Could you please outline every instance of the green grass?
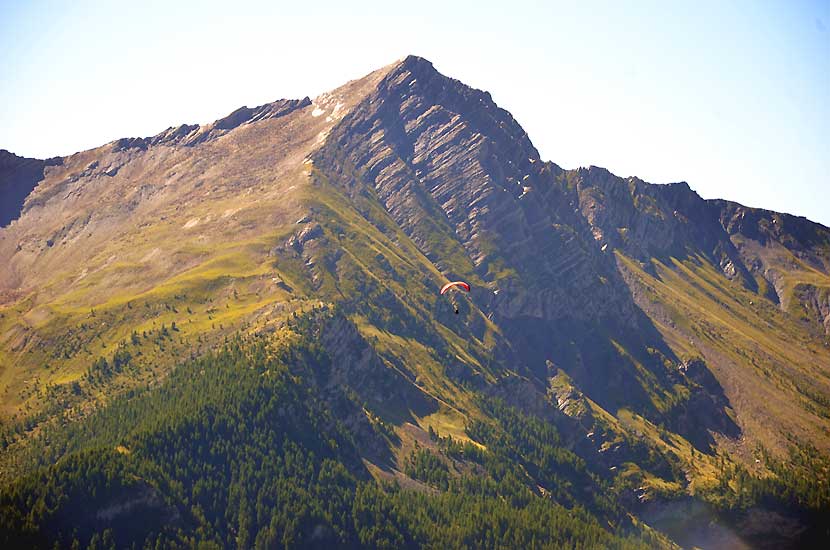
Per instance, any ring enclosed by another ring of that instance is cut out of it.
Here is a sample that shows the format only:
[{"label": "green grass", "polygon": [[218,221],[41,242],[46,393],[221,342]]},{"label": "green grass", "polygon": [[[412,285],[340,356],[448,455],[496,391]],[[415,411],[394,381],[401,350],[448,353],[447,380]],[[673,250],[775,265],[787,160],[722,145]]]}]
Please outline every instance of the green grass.
[{"label": "green grass", "polygon": [[798,320],[760,296],[727,279],[703,258],[692,258],[682,262],[674,258],[669,265],[653,260],[657,278],[648,274],[634,261],[617,252],[617,258],[637,280],[647,298],[646,308],[657,308],[668,315],[674,326],[662,321],[655,324],[678,356],[701,355],[720,381],[750,441],[781,450],[785,447],[784,435],[793,433],[811,440],[823,448],[830,448],[830,439],[821,427],[826,421],[807,410],[805,398],[792,382],[801,380],[821,394],[830,395],[830,384],[820,376],[821,364],[830,365],[830,352],[803,330]]}]

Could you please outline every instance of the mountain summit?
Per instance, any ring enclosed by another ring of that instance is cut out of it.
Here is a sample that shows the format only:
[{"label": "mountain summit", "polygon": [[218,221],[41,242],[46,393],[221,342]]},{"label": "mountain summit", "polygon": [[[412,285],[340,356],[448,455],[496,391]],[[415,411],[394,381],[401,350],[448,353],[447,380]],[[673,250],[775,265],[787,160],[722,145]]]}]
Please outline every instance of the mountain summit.
[{"label": "mountain summit", "polygon": [[[567,170],[542,159],[519,123],[486,93],[442,75],[425,59],[411,56],[320,96],[241,108],[211,124],[174,126],[152,137],[124,139],[48,162],[0,152],[0,364],[4,525],[8,543],[88,542],[108,531],[117,545],[206,541],[222,546],[337,544],[361,546],[530,544],[530,540],[601,545],[685,545],[798,544],[823,536],[817,518],[828,510],[826,456],[830,445],[830,229],[802,218],[699,197],[686,183],[656,185],[594,167]],[[491,499],[488,510],[502,509],[516,537],[430,524],[414,511],[458,506],[473,515],[471,495]],[[381,502],[386,511],[342,508],[287,513],[286,494],[304,487],[312,507]],[[472,285],[453,307],[438,291],[448,279]],[[570,524],[572,540],[537,528],[529,516]],[[81,466],[87,460],[106,465],[110,483],[98,493],[95,475]],[[59,497],[92,499],[86,513],[48,502]],[[60,495],[45,494],[30,481],[48,470]],[[26,522],[18,497],[45,504]],[[148,518],[144,528],[124,527],[129,513]],[[341,503],[330,491],[347,491]],[[397,481],[393,490],[376,481]]]}]

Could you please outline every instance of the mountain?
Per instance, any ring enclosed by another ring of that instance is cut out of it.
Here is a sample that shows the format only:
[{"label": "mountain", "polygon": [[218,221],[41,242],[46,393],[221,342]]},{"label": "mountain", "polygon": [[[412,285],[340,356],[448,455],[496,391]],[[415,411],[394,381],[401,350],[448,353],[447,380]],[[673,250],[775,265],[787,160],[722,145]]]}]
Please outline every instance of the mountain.
[{"label": "mountain", "polygon": [[[442,75],[424,59],[411,56],[318,97],[242,108],[209,125],[180,125],[148,138],[123,139],[67,157],[40,161],[1,152],[0,341],[2,520],[6,545],[181,546],[381,546],[782,547],[817,543],[826,537],[830,495],[830,228],[793,216],[700,197],[685,183],[654,185],[595,167],[566,170],[541,158],[523,128],[487,94]],[[438,295],[447,279],[470,282],[470,294]]]}]

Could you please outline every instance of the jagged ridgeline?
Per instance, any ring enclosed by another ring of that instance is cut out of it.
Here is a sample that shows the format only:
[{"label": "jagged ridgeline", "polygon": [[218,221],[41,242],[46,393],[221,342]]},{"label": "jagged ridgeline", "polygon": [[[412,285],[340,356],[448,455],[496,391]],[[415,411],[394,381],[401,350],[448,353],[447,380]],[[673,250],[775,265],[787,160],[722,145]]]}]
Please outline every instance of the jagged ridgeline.
[{"label": "jagged ridgeline", "polygon": [[[523,128],[486,93],[442,75],[425,59],[409,57],[313,99],[285,100],[237,111],[209,125],[178,125],[149,138],[127,138],[67,157],[37,161],[0,151],[0,464],[3,533],[9,545],[136,547],[413,546],[449,547],[796,546],[825,540],[830,499],[830,230],[802,218],[699,197],[686,183],[655,185],[593,167],[568,170],[541,159]],[[451,301],[437,292],[449,280],[465,280],[472,290]]]}]

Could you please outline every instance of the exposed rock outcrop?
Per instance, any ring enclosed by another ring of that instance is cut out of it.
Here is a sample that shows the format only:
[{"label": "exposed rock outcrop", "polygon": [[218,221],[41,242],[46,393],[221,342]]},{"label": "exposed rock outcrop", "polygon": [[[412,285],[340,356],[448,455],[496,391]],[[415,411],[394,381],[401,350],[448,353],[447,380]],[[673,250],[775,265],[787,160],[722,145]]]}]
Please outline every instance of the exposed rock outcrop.
[{"label": "exposed rock outcrop", "polygon": [[357,194],[362,186],[369,186],[396,221],[430,259],[448,274],[472,271],[498,293],[486,298],[492,311],[505,318],[526,317],[552,319],[571,317],[596,320],[610,315],[633,323],[634,308],[612,264],[595,245],[587,224],[575,210],[578,196],[562,182],[563,171],[553,164],[543,162],[524,131],[506,110],[498,108],[488,93],[473,89],[438,73],[427,60],[410,56],[387,75],[373,94],[357,106],[330,134],[324,147],[316,153],[313,161],[342,186]]},{"label": "exposed rock outcrop", "polygon": [[242,125],[284,116],[295,110],[311,105],[311,99],[307,97],[300,100],[281,99],[274,102],[251,108],[244,106],[236,110],[227,116],[205,126],[184,124],[177,127],[171,127],[157,135],[145,138],[122,138],[112,143],[113,152],[134,148],[145,150],[149,147],[157,145],[180,146],[194,146],[198,144],[213,140]]},{"label": "exposed rock outcrop", "polygon": [[662,187],[631,179],[626,181],[598,168],[567,171],[542,160],[525,132],[509,113],[496,105],[490,95],[439,74],[428,61],[410,56],[387,73],[375,90],[332,129],[321,148],[312,157],[315,166],[353,197],[374,195],[424,254],[450,278],[461,276],[478,280],[472,301],[502,328],[515,353],[504,360],[527,369],[540,382],[546,379],[545,360],[554,358],[588,394],[602,395],[601,404],[612,409],[627,405],[655,414],[644,385],[658,383],[670,391],[675,380],[659,360],[642,364],[654,374],[651,382],[645,382],[631,358],[620,356],[612,340],[628,340],[633,349],[657,348],[672,353],[637,305],[615,262],[613,248],[622,248],[635,258],[684,253],[689,243],[721,264],[724,272],[753,285],[754,281],[741,267],[737,252],[719,223],[717,212],[684,184]]},{"label": "exposed rock outcrop", "polygon": [[825,335],[830,335],[830,288],[826,287],[820,287],[810,284],[803,283],[795,286],[794,290],[794,294],[803,308],[808,319],[823,329]]},{"label": "exposed rock outcrop", "polygon": [[622,249],[628,255],[646,262],[651,258],[683,257],[697,253],[705,255],[730,279],[739,279],[746,287],[754,290],[758,286],[743,264],[739,255],[720,223],[717,206],[704,200],[684,182],[665,185],[650,184],[636,178],[621,179],[602,168],[577,169],[577,186],[579,193],[581,211],[591,226],[594,237],[601,246]]},{"label": "exposed rock outcrop", "polygon": [[0,149],[0,227],[5,227],[20,216],[25,200],[38,183],[43,179],[45,168],[51,165],[59,164],[62,160],[58,158],[46,160],[20,157],[4,149]]}]

